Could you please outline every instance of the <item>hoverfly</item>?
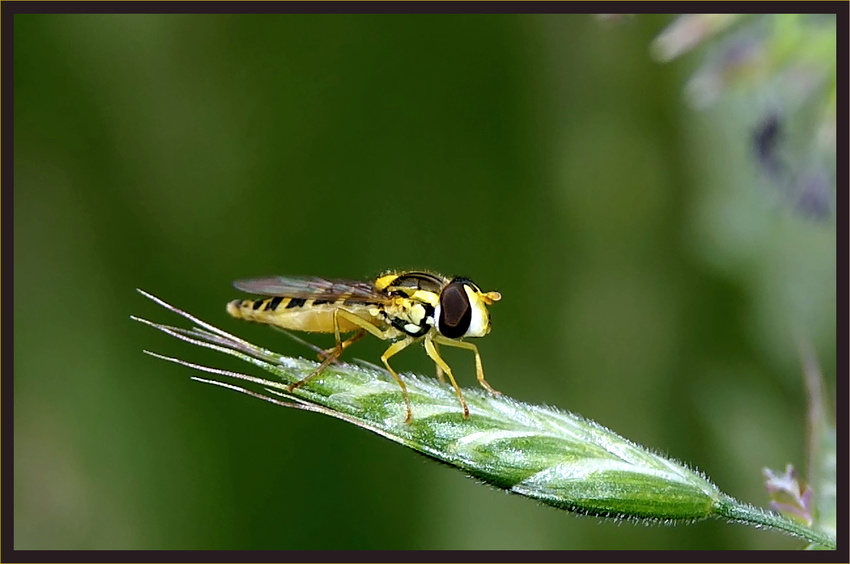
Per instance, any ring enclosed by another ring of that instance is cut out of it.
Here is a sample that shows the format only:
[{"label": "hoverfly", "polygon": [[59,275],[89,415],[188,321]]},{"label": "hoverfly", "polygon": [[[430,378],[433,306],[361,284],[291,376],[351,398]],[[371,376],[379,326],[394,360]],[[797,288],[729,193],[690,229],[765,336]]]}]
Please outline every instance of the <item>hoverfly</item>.
[{"label": "hoverfly", "polygon": [[[479,351],[475,345],[460,340],[465,337],[484,337],[491,328],[488,306],[501,299],[499,292],[484,292],[471,280],[461,277],[449,278],[430,272],[406,271],[383,274],[372,282],[303,277],[269,277],[235,281],[236,289],[265,297],[260,299],[234,300],[227,304],[227,311],[234,317],[275,326],[283,329],[311,332],[334,333],[336,344],[319,355],[324,360],[315,371],[303,379],[289,386],[290,391],[313,379],[338,358],[345,349],[369,333],[383,340],[393,341],[380,358],[401,388],[407,411],[405,423],[412,421],[412,410],[406,386],[388,361],[391,357],[416,342],[423,341],[426,352],[436,365],[438,378],[444,383],[443,374],[447,374],[462,407],[464,420],[469,418],[469,409],[450,368],[438,353],[438,344],[469,350],[474,353],[478,382],[491,393],[498,394],[485,380]],[[342,341],[342,334],[352,332],[352,336]]]}]

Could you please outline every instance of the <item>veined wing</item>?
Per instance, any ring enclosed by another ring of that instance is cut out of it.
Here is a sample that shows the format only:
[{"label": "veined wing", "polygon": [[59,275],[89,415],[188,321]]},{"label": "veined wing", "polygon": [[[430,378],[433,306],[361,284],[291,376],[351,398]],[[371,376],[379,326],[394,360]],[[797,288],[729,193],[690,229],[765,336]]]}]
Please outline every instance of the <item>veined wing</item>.
[{"label": "veined wing", "polygon": [[234,282],[234,286],[240,290],[257,295],[286,297],[316,300],[337,301],[341,299],[350,299],[370,303],[384,303],[388,301],[389,297],[374,287],[373,283],[341,279],[327,279],[312,277],[294,277],[272,276],[268,277],[239,280]]}]

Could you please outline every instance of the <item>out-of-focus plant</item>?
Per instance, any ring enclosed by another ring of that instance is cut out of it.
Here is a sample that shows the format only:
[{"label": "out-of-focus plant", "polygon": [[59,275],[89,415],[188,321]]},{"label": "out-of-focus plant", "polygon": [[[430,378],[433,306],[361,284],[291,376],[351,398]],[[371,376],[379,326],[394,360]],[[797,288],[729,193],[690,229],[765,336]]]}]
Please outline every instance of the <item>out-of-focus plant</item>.
[{"label": "out-of-focus plant", "polygon": [[764,468],[765,487],[769,496],[771,508],[809,527],[816,528],[834,537],[836,530],[836,434],[832,411],[825,401],[823,377],[811,347],[805,341],[800,344],[803,367],[803,373],[808,398],[807,469],[808,481],[801,478],[796,468],[788,463],[783,473]]},{"label": "out-of-focus plant", "polygon": [[[702,62],[684,89],[693,108],[703,110],[729,102],[741,102],[756,110],[750,122],[752,158],[755,166],[799,216],[820,220],[834,218],[836,179],[836,144],[837,24],[835,14],[697,14],[680,16],[656,37],[650,49],[656,59],[665,63],[696,49],[704,50]],[[792,519],[834,536],[836,528],[835,465],[835,429],[823,380],[811,346],[807,342],[800,345],[808,402],[807,481],[791,463],[782,471],[762,469],[772,508]],[[787,276],[774,276],[774,281],[757,282],[757,286],[779,286],[788,297],[784,318],[795,330],[812,323],[822,309],[820,302],[829,297],[828,286],[816,284],[826,266],[820,253],[782,253],[782,248],[797,249],[807,241],[818,241],[819,234],[799,225],[784,229],[780,223],[764,222],[770,226],[751,248],[754,261],[781,263],[785,268],[767,268],[773,274],[787,272]],[[812,286],[818,288],[818,298],[813,300]],[[796,283],[799,276],[808,278],[808,283]],[[715,218],[728,220],[730,213]]]},{"label": "out-of-focus plant", "polygon": [[834,213],[836,182],[836,77],[837,22],[834,14],[769,14],[763,15],[696,14],[681,16],[659,34],[652,44],[651,51],[657,60],[667,62],[699,47],[705,51],[704,61],[686,86],[687,97],[695,108],[705,109],[725,99],[742,97],[754,101],[757,109],[752,124],[752,154],[763,173],[777,186],[782,197],[803,215],[820,219],[830,218]]}]

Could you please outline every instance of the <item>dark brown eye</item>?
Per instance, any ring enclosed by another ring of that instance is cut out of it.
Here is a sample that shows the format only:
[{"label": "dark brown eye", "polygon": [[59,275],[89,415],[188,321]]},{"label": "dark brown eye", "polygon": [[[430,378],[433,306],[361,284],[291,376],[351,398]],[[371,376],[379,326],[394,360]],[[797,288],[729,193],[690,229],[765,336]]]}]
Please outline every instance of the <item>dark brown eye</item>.
[{"label": "dark brown eye", "polygon": [[438,328],[441,334],[449,338],[457,338],[463,336],[469,328],[471,322],[472,312],[468,296],[464,288],[464,283],[453,281],[446,286],[440,296],[440,303],[441,309],[438,324]]}]

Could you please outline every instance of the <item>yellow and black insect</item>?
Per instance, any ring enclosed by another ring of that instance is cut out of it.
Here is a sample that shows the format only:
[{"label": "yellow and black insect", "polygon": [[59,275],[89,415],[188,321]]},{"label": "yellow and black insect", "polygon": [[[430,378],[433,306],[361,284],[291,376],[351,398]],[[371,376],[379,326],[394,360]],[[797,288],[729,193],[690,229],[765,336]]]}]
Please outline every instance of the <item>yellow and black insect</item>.
[{"label": "yellow and black insect", "polygon": [[[484,337],[491,328],[488,306],[501,299],[499,292],[482,292],[476,284],[467,278],[449,278],[430,272],[396,272],[382,275],[372,283],[338,279],[283,277],[272,277],[241,280],[234,283],[235,287],[246,292],[268,297],[254,300],[235,300],[228,303],[227,310],[234,317],[296,331],[335,333],[336,345],[321,354],[323,361],[318,369],[305,378],[289,386],[290,390],[300,386],[317,376],[349,346],[369,333],[381,339],[394,341],[380,358],[401,388],[407,409],[406,424],[412,420],[411,404],[405,384],[389,364],[388,359],[415,342],[424,341],[426,353],[437,364],[437,377],[444,382],[443,373],[447,374],[461,404],[465,420],[469,417],[468,407],[448,365],[439,355],[438,344],[474,351],[478,382],[491,393],[498,394],[485,380],[480,355],[476,346],[460,340],[465,337]],[[340,334],[351,332],[355,334],[343,341]]]}]

